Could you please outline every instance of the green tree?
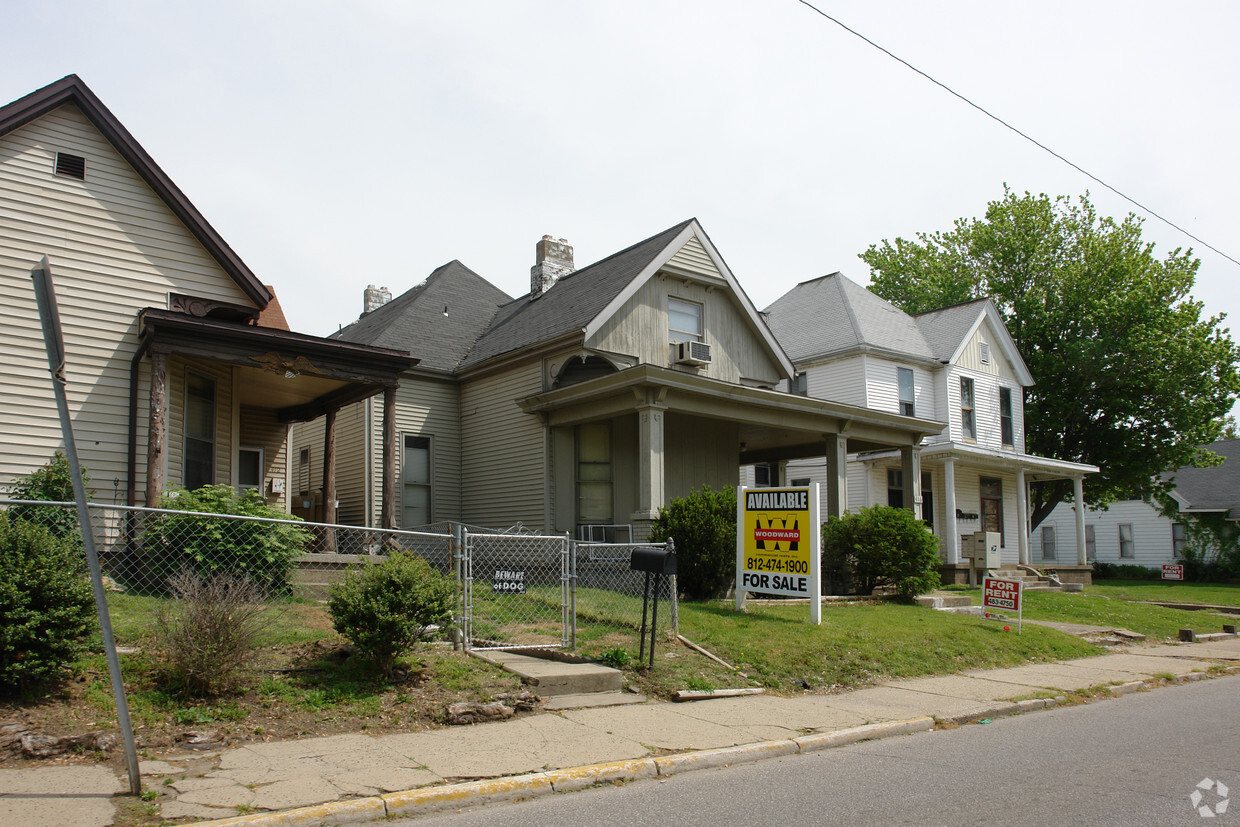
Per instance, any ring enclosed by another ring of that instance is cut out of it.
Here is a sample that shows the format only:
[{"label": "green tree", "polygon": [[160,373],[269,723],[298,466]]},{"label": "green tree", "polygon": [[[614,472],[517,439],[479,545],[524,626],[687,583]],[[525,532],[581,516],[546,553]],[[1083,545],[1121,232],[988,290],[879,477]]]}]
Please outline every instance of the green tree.
[{"label": "green tree", "polygon": [[[1224,419],[1240,392],[1239,351],[1222,325],[1223,315],[1202,318],[1202,304],[1190,295],[1200,263],[1189,251],[1173,250],[1160,260],[1141,236],[1142,221],[1131,213],[1121,221],[1099,216],[1087,198],[1018,195],[1005,187],[1005,197],[990,203],[982,219],[959,219],[951,230],[873,245],[859,256],[871,267],[872,291],[912,314],[984,297],[992,299],[1036,381],[1025,395],[1026,448],[1030,453],[1098,465],[1102,472],[1085,478],[1085,497],[1090,506],[1166,491],[1159,473],[1182,466],[1215,464],[1216,458],[1199,447],[1220,438]],[[1035,526],[1071,494],[1070,480],[1034,484],[1029,511]]]}]

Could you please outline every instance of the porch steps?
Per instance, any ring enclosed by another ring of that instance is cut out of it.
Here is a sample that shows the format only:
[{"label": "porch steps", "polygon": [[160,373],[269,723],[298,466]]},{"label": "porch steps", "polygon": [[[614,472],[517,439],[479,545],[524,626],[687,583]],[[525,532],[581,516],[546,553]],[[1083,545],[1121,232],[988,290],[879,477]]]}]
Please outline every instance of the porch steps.
[{"label": "porch steps", "polygon": [[1012,580],[1021,580],[1025,591],[1035,590],[1046,591],[1063,591],[1063,586],[1048,576],[1038,573],[1034,570],[1026,568],[1001,568],[988,572],[992,576]]},{"label": "porch steps", "polygon": [[603,693],[620,693],[623,686],[623,673],[618,670],[595,663],[585,662],[578,663],[542,658],[520,653],[500,650],[480,650],[472,649],[470,654],[518,676],[541,697]]}]

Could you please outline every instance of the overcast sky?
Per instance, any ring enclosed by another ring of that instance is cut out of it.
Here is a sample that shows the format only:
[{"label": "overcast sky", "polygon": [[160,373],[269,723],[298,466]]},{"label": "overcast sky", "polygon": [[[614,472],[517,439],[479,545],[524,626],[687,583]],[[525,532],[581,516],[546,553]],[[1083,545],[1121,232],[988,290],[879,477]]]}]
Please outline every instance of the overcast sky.
[{"label": "overcast sky", "polygon": [[[7,6],[0,97],[7,102],[72,72],[81,76],[260,277],[275,286],[293,329],[324,335],[357,318],[366,284],[385,285],[398,295],[455,257],[514,297],[528,291],[535,242],[545,233],[569,239],[581,267],[689,217],[697,216],[755,304],[762,309],[800,281],[838,270],[865,284],[870,274],[856,254],[882,239],[948,228],[956,218],[978,216],[1004,189],[1074,195],[1089,191],[1100,212],[1119,217],[1135,208],[794,0],[657,0],[598,2],[356,0],[346,3],[213,0],[209,3],[43,2]],[[1240,259],[1240,162],[1237,158],[1240,4],[1232,2],[838,2],[824,0],[819,7],[1230,255]],[[1190,245],[1203,262],[1195,292],[1210,314],[1240,310],[1240,267],[1149,217],[1144,232],[1160,253]]]}]

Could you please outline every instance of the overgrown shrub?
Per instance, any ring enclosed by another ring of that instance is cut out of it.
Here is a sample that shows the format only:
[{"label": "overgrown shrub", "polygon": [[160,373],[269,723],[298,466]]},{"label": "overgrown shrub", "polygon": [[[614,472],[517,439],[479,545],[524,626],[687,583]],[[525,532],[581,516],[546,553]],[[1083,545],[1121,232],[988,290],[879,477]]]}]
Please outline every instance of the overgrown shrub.
[{"label": "overgrown shrub", "polygon": [[434,570],[424,559],[398,551],[379,564],[361,562],[351,567],[343,579],[330,587],[328,607],[335,629],[354,644],[363,656],[371,660],[384,676],[391,676],[397,659],[428,638],[433,626],[443,628],[450,625],[456,600],[456,587],[453,581]]},{"label": "overgrown shrub", "polygon": [[173,599],[162,604],[158,612],[156,629],[152,636],[153,659],[167,688],[180,694],[198,697],[218,695],[237,687],[244,669],[252,663],[257,653],[257,642],[267,623],[263,591],[245,576],[219,572],[201,576],[188,566],[168,580]]},{"label": "overgrown shrub", "polygon": [[[73,502],[75,498],[68,459],[58,450],[50,461],[15,483],[10,494],[12,499],[57,502]],[[10,508],[11,516],[38,523],[57,537],[70,537],[80,544],[81,538],[75,509],[61,506],[18,505]],[[82,472],[84,485],[89,485],[89,473],[83,468]]]},{"label": "overgrown shrub", "polygon": [[54,680],[79,653],[86,637],[96,626],[93,596],[81,551],[69,538],[56,536],[41,526],[0,511],[0,695],[21,692]]},{"label": "overgrown shrub", "polygon": [[1122,564],[1100,561],[1093,561],[1093,579],[1113,579],[1152,580],[1161,578],[1161,569],[1132,564]]},{"label": "overgrown shrub", "polygon": [[939,584],[938,542],[926,525],[906,509],[887,506],[874,506],[830,520],[822,527],[823,570],[834,569],[846,577],[858,593],[868,594],[877,588],[890,588],[902,600],[910,601],[916,596],[937,588]]},{"label": "overgrown shrub", "polygon": [[674,541],[678,568],[677,583],[679,591],[692,601],[720,597],[736,581],[736,492],[731,486],[716,490],[704,485],[700,490],[695,489],[687,496],[673,500],[661,509],[651,529],[650,539],[655,542]]},{"label": "overgrown shrub", "polygon": [[238,495],[230,486],[210,485],[191,491],[173,491],[160,501],[159,507],[185,513],[160,515],[148,528],[144,536],[145,549],[161,580],[178,574],[186,565],[201,576],[219,572],[244,575],[266,593],[285,591],[294,556],[301,553],[313,537],[309,531],[294,525],[244,520],[234,520],[197,516],[202,513],[237,515],[295,521],[299,519],[267,504],[258,491],[250,490]]}]

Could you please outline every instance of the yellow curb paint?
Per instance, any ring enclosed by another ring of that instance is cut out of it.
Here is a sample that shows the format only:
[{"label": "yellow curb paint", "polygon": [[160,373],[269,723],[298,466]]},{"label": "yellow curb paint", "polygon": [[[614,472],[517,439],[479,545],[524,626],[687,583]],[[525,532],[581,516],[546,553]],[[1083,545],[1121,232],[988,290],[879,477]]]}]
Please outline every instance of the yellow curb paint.
[{"label": "yellow curb paint", "polygon": [[850,744],[859,741],[932,730],[934,726],[934,720],[930,716],[906,720],[864,725],[848,729],[799,737],[794,740],[802,752],[806,752]]},{"label": "yellow curb paint", "polygon": [[767,758],[796,754],[799,750],[798,746],[792,739],[783,741],[770,741],[747,745],[714,749],[697,752],[657,757],[653,759],[660,777],[690,770],[750,762]]},{"label": "yellow curb paint", "polygon": [[539,795],[553,792],[550,779],[544,772],[525,775],[492,779],[447,786],[386,794],[381,797],[387,809],[387,816],[410,816],[447,809],[476,805],[493,801],[508,800]]},{"label": "yellow curb paint", "polygon": [[382,819],[386,814],[384,803],[378,796],[369,798],[341,800],[314,806],[276,812],[251,814],[213,821],[194,823],[191,827],[274,827],[317,827],[321,825],[333,825],[366,822]]},{"label": "yellow curb paint", "polygon": [[579,790],[595,784],[621,782],[658,775],[655,760],[648,758],[612,762],[573,768],[549,771],[546,774],[556,792],[569,792]]}]

